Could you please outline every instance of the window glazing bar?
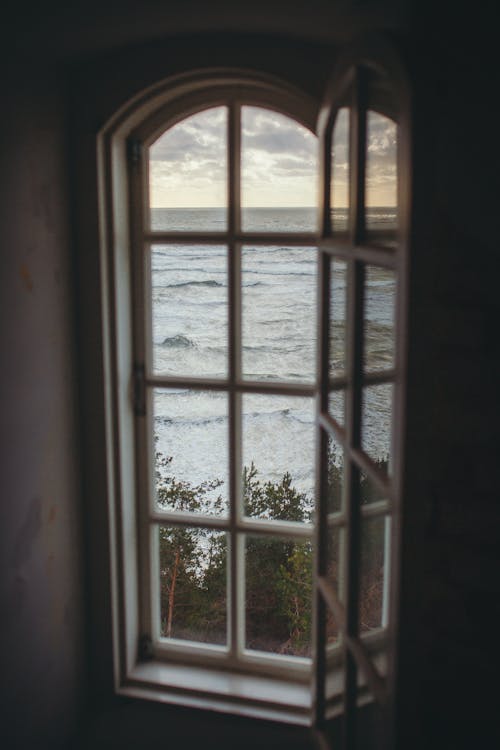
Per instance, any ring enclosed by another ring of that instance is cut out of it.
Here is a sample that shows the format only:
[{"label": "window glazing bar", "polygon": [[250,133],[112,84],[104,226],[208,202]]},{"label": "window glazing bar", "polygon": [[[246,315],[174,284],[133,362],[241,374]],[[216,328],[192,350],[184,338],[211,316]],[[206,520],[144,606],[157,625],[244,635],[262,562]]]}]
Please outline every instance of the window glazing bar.
[{"label": "window glazing bar", "polygon": [[[346,426],[349,449],[358,448],[361,442],[362,376],[363,358],[363,319],[365,275],[364,263],[357,258],[348,264],[347,357],[347,367],[351,380],[346,396]],[[349,458],[345,475],[345,509],[347,517],[346,538],[346,637],[356,637],[358,632],[359,592],[360,514],[359,467]],[[358,68],[355,79],[351,132],[351,179],[350,188],[351,222],[350,231],[353,245],[359,244],[364,235],[365,148],[366,138],[366,117],[362,73]],[[345,648],[344,717],[344,747],[349,750],[355,746],[356,740],[357,674],[357,664],[350,649]]]},{"label": "window glazing bar", "polygon": [[292,382],[246,381],[242,380],[210,379],[154,375],[148,375],[145,379],[145,385],[151,388],[183,388],[195,390],[212,390],[245,393],[259,393],[273,395],[282,395],[312,397],[316,394],[317,387],[313,384]]},{"label": "window glazing bar", "polygon": [[316,728],[320,730],[324,728],[326,719],[326,633],[325,629],[326,617],[325,603],[318,589],[318,581],[326,574],[328,559],[327,499],[328,495],[328,447],[327,434],[321,427],[321,413],[328,409],[329,383],[329,339],[330,287],[330,259],[322,252],[318,250],[318,327],[319,333],[317,366],[319,381],[319,392],[317,401],[316,428],[316,496],[315,551],[314,563],[316,584],[313,588],[313,619],[314,657],[313,689],[314,697],[314,723]]},{"label": "window glazing bar", "polygon": [[[228,639],[230,655],[233,659],[241,655],[244,645],[244,596],[239,582],[244,580],[243,538],[238,533],[238,525],[241,515],[241,397],[233,385],[241,379],[241,245],[233,240],[229,242],[228,252],[229,291],[228,300],[229,366],[229,379],[231,386],[229,393],[229,522],[230,528],[228,566],[228,614],[229,630]],[[241,107],[232,102],[228,111],[228,221],[229,235],[234,238],[240,227],[240,178],[241,148]]]},{"label": "window glazing bar", "polygon": [[[363,375],[363,385],[383,384],[393,382],[396,377],[396,372],[393,368],[387,370],[383,370],[365,373]],[[330,391],[334,391],[341,390],[347,387],[349,380],[347,376],[338,376],[330,379],[329,384]]]},{"label": "window glazing bar", "polygon": [[187,526],[201,528],[209,528],[224,531],[234,530],[239,533],[279,536],[281,538],[311,539],[313,535],[313,523],[305,524],[290,522],[259,519],[242,519],[235,524],[231,524],[229,517],[221,517],[162,511],[153,511],[149,518],[150,523],[158,525]]},{"label": "window glazing bar", "polygon": [[366,243],[358,243],[353,245],[347,236],[343,242],[334,237],[327,240],[322,240],[320,244],[322,251],[331,257],[337,257],[344,260],[354,259],[358,259],[370,264],[374,264],[389,269],[396,269],[399,264],[398,255],[392,247],[383,247],[370,245]]}]

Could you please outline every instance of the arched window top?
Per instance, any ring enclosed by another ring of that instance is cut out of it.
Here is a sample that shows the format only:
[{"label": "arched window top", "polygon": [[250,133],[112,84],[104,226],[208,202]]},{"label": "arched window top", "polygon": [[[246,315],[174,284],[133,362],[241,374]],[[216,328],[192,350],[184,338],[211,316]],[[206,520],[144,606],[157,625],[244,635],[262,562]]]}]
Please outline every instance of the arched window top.
[{"label": "arched window top", "polygon": [[104,127],[101,133],[110,136],[131,136],[148,145],[159,137],[161,133],[189,115],[209,107],[235,102],[264,107],[292,117],[311,131],[315,131],[319,103],[305,92],[274,76],[264,75],[256,71],[235,69],[210,69],[212,70],[195,71],[162,81],[146,90],[124,105]]}]

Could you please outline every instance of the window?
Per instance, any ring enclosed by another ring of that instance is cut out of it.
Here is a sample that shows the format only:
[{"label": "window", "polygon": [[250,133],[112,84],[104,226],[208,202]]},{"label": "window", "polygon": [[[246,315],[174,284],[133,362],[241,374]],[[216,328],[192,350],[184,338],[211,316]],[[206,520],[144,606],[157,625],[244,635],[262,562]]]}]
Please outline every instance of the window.
[{"label": "window", "polygon": [[[316,106],[306,96],[274,80],[223,72],[182,77],[132,105],[102,134],[101,149],[103,172],[103,237],[110,346],[108,368],[110,376],[109,431],[114,563],[116,685],[122,693],[321,726],[342,707],[350,718],[361,695],[387,703],[393,666],[387,647],[393,630],[401,455],[398,429],[402,389],[404,254],[407,206],[400,165],[405,159],[401,117],[386,77],[368,61],[340,67],[320,119],[320,161],[311,167],[321,178],[318,211],[313,181],[300,177],[305,155],[314,163]],[[258,145],[267,138],[281,153],[271,172]]]}]

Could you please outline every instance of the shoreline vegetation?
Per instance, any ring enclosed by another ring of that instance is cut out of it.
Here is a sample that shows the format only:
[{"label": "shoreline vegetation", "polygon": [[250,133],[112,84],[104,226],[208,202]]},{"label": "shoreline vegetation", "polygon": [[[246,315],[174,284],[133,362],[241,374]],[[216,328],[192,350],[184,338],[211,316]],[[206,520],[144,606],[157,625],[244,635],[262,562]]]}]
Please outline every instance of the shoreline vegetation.
[{"label": "shoreline vegetation", "polygon": [[[278,536],[249,534],[245,540],[245,644],[247,649],[298,656],[311,656],[313,546],[310,541],[297,541]],[[161,637],[222,645],[226,643],[227,617],[227,537],[224,531],[184,526],[163,525],[159,529]],[[245,516],[305,523],[312,521],[312,499],[294,487],[290,473],[285,472],[280,481],[270,482],[260,478],[258,468],[252,463],[242,471],[242,490]],[[360,595],[360,631],[365,632],[381,626],[384,577],[384,518],[374,518],[364,522],[361,535]],[[158,505],[164,510],[198,513],[222,514],[225,503],[221,492],[224,482],[219,479],[210,479],[197,484],[178,480],[169,472],[172,458],[156,452],[156,485]],[[329,462],[329,511],[340,510],[344,470],[332,453]],[[339,567],[340,531],[331,528],[328,575],[336,589],[343,578]],[[366,504],[378,499],[375,490],[361,474],[360,481],[361,503]],[[329,644],[338,641],[337,623],[331,617],[327,623],[327,637]],[[387,470],[387,459],[377,461],[381,469]]]}]

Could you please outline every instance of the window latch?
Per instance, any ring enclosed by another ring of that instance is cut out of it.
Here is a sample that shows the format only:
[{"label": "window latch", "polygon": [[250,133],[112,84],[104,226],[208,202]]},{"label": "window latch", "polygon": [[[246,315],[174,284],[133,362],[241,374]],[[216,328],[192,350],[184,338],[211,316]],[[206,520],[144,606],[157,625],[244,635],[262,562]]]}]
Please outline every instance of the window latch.
[{"label": "window latch", "polygon": [[135,416],[146,416],[145,384],[145,369],[143,364],[135,364],[133,372],[133,407]]}]

